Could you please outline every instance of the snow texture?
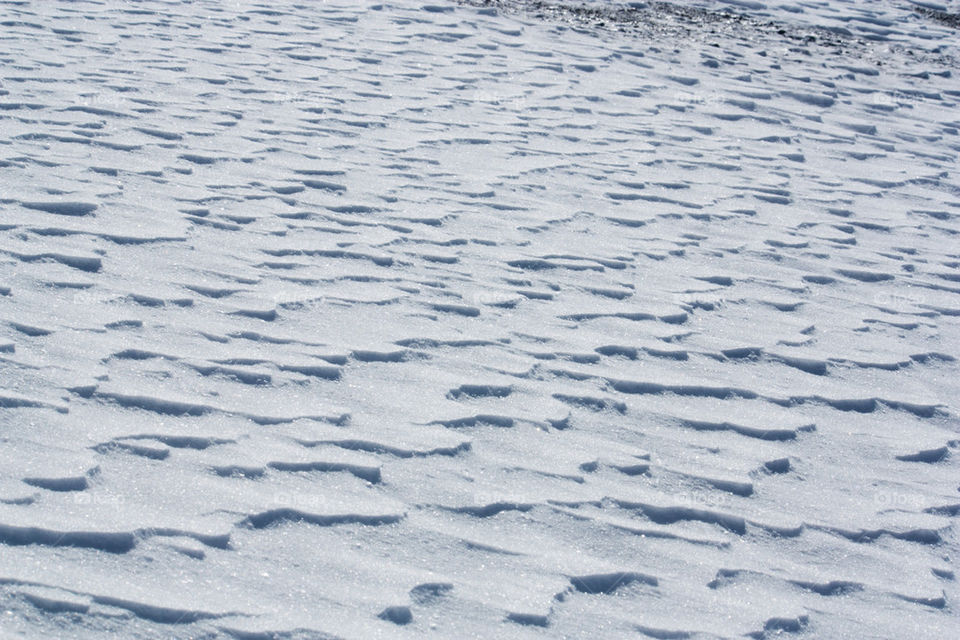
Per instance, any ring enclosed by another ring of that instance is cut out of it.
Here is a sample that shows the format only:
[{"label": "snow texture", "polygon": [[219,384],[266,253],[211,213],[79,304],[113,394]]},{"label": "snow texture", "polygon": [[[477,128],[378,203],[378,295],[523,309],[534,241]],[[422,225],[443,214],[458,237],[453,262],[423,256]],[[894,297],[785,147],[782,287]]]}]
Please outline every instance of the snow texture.
[{"label": "snow texture", "polygon": [[420,2],[99,1],[0,2],[0,638],[627,638],[956,638],[960,434],[960,91],[956,2],[727,0],[714,2],[565,5],[526,1]]}]

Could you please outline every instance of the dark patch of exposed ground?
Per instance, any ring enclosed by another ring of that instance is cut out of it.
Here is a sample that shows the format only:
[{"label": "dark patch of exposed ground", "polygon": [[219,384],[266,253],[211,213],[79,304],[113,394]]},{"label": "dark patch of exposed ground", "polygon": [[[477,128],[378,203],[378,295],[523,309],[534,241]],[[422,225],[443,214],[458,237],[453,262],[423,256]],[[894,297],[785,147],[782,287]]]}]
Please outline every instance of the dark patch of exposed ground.
[{"label": "dark patch of exposed ground", "polygon": [[939,23],[956,29],[960,29],[960,13],[951,13],[922,7],[918,7],[914,10],[919,14],[925,16]]},{"label": "dark patch of exposed ground", "polygon": [[[815,49],[826,50],[833,55],[865,60],[882,67],[891,50],[906,55],[913,63],[922,61],[952,67],[960,66],[954,57],[935,51],[916,50],[897,44],[890,44],[886,52],[877,51],[877,47],[847,29],[789,24],[728,10],[711,10],[668,2],[628,2],[603,5],[543,0],[455,0],[461,4],[530,17],[582,31],[628,34],[653,39],[666,43],[680,39],[697,41],[703,44],[719,46],[731,39],[751,42],[760,46],[787,45],[792,53],[809,54]],[[960,15],[915,6],[914,14],[957,29],[960,24]]]}]

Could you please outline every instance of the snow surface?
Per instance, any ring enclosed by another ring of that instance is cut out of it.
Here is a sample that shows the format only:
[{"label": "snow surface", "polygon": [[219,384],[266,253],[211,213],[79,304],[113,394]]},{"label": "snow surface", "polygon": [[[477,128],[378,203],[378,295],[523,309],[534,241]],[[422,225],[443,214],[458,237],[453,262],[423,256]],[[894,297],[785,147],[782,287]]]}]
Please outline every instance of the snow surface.
[{"label": "snow surface", "polygon": [[960,127],[957,30],[933,14],[958,9],[956,2],[689,2],[715,12],[684,16],[661,7],[633,26],[502,1],[499,8],[444,2],[2,2],[0,10],[0,638],[495,638],[960,637],[957,600],[960,355]]}]

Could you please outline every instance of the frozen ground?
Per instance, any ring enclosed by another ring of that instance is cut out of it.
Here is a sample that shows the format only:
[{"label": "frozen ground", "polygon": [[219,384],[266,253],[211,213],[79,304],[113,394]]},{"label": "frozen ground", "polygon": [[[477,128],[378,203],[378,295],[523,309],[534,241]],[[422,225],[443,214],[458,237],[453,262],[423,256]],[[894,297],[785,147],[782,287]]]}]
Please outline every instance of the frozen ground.
[{"label": "frozen ground", "polygon": [[0,2],[0,637],[53,638],[713,638],[954,638],[958,637],[960,313],[960,86],[954,2],[920,12],[908,2],[709,2],[579,10],[519,3],[122,2]]}]

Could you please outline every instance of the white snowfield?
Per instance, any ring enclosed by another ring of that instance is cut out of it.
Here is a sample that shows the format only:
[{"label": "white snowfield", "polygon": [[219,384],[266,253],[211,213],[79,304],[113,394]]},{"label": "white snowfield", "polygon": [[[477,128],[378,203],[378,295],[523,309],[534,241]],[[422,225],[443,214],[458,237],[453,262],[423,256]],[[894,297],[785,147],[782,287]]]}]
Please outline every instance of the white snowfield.
[{"label": "white snowfield", "polygon": [[637,24],[512,3],[297,1],[0,2],[0,638],[185,638],[253,640],[325,638],[959,638],[960,478],[960,32],[947,19],[957,2],[697,2],[707,13],[636,4]]}]

